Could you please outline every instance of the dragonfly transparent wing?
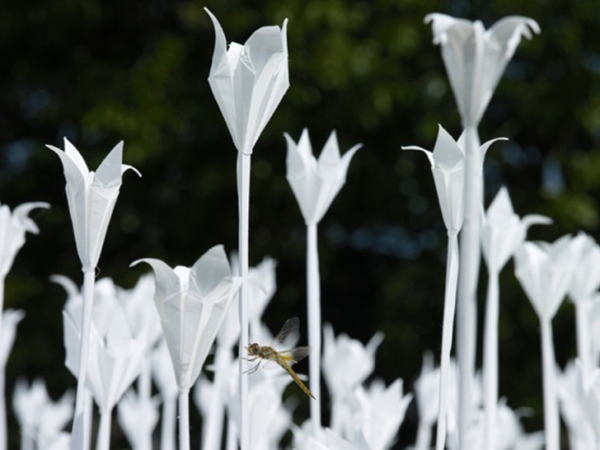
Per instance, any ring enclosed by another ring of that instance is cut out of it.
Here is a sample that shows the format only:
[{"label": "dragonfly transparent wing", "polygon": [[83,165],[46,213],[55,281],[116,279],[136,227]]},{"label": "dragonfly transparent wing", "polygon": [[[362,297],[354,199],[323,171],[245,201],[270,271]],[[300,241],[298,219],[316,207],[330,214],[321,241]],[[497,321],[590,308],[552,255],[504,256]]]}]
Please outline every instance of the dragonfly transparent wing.
[{"label": "dragonfly transparent wing", "polygon": [[298,347],[288,351],[282,352],[281,354],[290,366],[302,360],[308,356],[310,352],[310,347],[306,346],[301,346],[303,347]]},{"label": "dragonfly transparent wing", "polygon": [[275,348],[284,349],[293,348],[297,343],[299,339],[299,320],[297,317],[293,317],[285,322],[281,330],[273,340],[270,347]]}]

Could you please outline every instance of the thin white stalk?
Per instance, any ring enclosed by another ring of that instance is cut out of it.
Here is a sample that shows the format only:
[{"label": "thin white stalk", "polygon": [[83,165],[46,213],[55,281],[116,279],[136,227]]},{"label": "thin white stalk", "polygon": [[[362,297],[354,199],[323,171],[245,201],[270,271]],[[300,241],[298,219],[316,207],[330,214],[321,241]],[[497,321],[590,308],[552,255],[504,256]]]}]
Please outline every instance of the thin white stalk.
[{"label": "thin white stalk", "polygon": [[544,418],[545,432],[546,450],[559,450],[560,432],[560,425],[556,384],[555,361],[551,320],[542,318],[541,321],[541,336],[543,367],[543,386],[544,408]]},{"label": "thin white stalk", "polygon": [[483,369],[484,381],[484,433],[486,445],[495,448],[496,442],[497,405],[498,397],[498,339],[499,305],[499,272],[495,269],[490,269],[489,274],[486,307],[484,338],[484,365]]},{"label": "thin white stalk", "polygon": [[[248,379],[246,371],[246,366],[248,339],[248,297],[247,282],[241,284],[238,297],[239,301],[240,334],[239,349],[240,389],[240,444],[241,450],[249,450],[250,441],[249,432]],[[250,183],[251,153],[238,152],[237,178],[238,182],[239,232],[239,245],[238,249],[240,270],[240,275],[244,281],[248,277],[249,237],[249,205]]]},{"label": "thin white stalk", "polygon": [[[1,367],[0,370],[0,450],[6,450],[7,446],[7,429],[6,414],[5,391],[5,367]],[[1,321],[1,315],[0,318]]]},{"label": "thin white stalk", "polygon": [[[6,450],[7,446],[7,427],[6,410],[5,387],[5,366],[0,369],[0,450]],[[0,275],[0,336],[2,332],[2,318],[3,314],[4,292],[5,277]]]},{"label": "thin white stalk", "polygon": [[190,450],[189,417],[189,391],[180,391],[178,396],[179,418],[179,450]]},{"label": "thin white stalk", "polygon": [[86,393],[86,382],[89,350],[90,332],[93,307],[95,279],[95,273],[93,269],[84,271],[82,322],[78,378],[74,418],[72,431],[71,450],[88,450],[90,442],[90,427],[87,425],[92,422],[87,415],[91,410],[85,407],[87,398]]},{"label": "thin white stalk", "polygon": [[480,262],[480,217],[482,205],[483,191],[482,156],[479,151],[479,139],[476,126],[467,126],[464,131],[465,135],[465,173],[464,196],[464,221],[460,237],[461,250],[460,255],[460,269],[458,283],[457,330],[457,349],[459,384],[459,449],[464,450],[470,448],[468,437],[472,414],[472,393],[474,381],[477,319],[477,300],[476,296]]},{"label": "thin white stalk", "polygon": [[206,426],[204,428],[203,438],[204,442],[202,448],[205,450],[219,450],[222,448],[221,441],[222,441],[223,427],[224,407],[221,396],[223,388],[223,384],[227,375],[226,368],[230,360],[230,350],[217,345],[215,360],[215,372],[213,388],[213,393],[210,404],[210,411],[206,418]]},{"label": "thin white stalk", "polygon": [[[450,367],[450,361],[456,305],[456,297],[459,268],[459,256],[457,234],[448,232],[448,248],[447,257],[443,323],[440,374],[440,379],[438,415],[438,423],[436,433],[436,450],[443,450],[445,446],[446,436],[446,417],[448,390],[450,388],[448,378]],[[429,448],[430,438],[427,442],[427,447],[421,448]]]},{"label": "thin white stalk", "polygon": [[590,324],[589,320],[590,314],[590,301],[586,299],[575,301],[576,323],[577,344],[578,356],[582,365],[583,372],[586,378],[590,375],[593,368],[593,359],[591,347],[590,345],[592,341],[590,335]]},{"label": "thin white stalk", "polygon": [[175,450],[176,409],[176,402],[175,398],[170,398],[166,399],[163,399],[161,429],[160,450]]},{"label": "thin white stalk", "polygon": [[237,429],[234,422],[231,420],[228,421],[227,433],[226,450],[237,450]]},{"label": "thin white stalk", "polygon": [[414,448],[414,450],[430,450],[431,439],[432,433],[431,426],[423,421],[420,421],[417,432],[417,436]]},{"label": "thin white stalk", "polygon": [[92,393],[90,389],[86,387],[85,391],[84,408],[85,408],[84,413],[85,428],[87,432],[85,436],[84,447],[88,449],[91,448],[92,428],[93,416],[94,402]]},{"label": "thin white stalk", "polygon": [[[149,352],[147,350],[142,362],[142,370],[138,379],[137,388],[138,386],[138,394],[141,402],[145,405],[151,402],[152,389],[151,376],[151,362]],[[151,432],[141,436],[138,442],[138,446],[136,450],[152,450],[152,437]]]},{"label": "thin white stalk", "polygon": [[97,438],[96,450],[109,450],[110,444],[111,423],[112,415],[112,409],[107,409],[109,410],[102,409],[100,415],[100,421]]},{"label": "thin white stalk", "polygon": [[316,436],[321,427],[320,361],[321,357],[321,313],[320,290],[320,281],[318,251],[317,223],[311,223],[307,225],[307,292],[308,314],[308,342],[311,349],[309,356],[309,381],[310,389],[317,400],[310,401],[310,409],[312,429]]}]

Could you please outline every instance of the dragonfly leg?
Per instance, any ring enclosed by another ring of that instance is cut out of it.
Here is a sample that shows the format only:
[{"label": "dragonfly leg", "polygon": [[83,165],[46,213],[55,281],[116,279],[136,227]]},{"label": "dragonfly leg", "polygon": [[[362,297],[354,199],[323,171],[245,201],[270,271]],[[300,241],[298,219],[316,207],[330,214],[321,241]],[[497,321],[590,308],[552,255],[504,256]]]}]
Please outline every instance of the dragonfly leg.
[{"label": "dragonfly leg", "polygon": [[[259,367],[262,362],[262,360],[261,360],[253,367],[249,369],[242,373],[249,375],[256,372],[257,371]],[[256,359],[255,357],[254,359]]]}]

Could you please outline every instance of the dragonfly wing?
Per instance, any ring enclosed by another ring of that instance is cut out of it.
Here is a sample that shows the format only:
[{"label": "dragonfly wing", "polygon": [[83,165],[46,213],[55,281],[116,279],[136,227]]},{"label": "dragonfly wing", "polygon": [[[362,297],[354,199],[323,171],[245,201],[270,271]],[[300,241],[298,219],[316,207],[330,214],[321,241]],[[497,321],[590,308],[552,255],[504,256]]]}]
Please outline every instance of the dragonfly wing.
[{"label": "dragonfly wing", "polygon": [[274,348],[276,347],[283,348],[290,348],[294,346],[298,342],[299,338],[299,319],[295,317],[287,320],[284,324],[281,330],[273,340],[270,346]]},{"label": "dragonfly wing", "polygon": [[302,347],[298,347],[291,350],[280,353],[282,357],[290,366],[305,358],[309,355],[311,349],[307,345]]}]

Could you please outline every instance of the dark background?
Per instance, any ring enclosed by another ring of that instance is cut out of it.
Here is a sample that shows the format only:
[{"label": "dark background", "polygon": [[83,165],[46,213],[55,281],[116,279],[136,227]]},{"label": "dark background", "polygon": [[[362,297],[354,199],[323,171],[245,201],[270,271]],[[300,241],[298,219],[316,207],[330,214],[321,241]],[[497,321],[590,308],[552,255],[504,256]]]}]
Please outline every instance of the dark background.
[{"label": "dark background", "polygon": [[[213,27],[202,8],[207,5],[221,22],[228,41],[244,42],[257,27],[288,21],[290,88],[258,142],[254,152],[251,183],[250,264],[257,264],[266,254],[278,259],[278,291],[264,318],[274,332],[287,318],[297,314],[305,323],[305,230],[298,207],[285,178],[286,131],[296,140],[307,126],[317,153],[335,128],[343,151],[361,141],[365,146],[353,159],[346,184],[319,226],[323,320],[365,343],[378,329],[386,334],[378,353],[375,374],[389,383],[401,376],[408,391],[420,370],[422,353],[429,349],[439,355],[444,282],[445,234],[427,159],[419,153],[399,151],[403,144],[433,148],[439,122],[454,136],[461,134],[460,122],[438,47],[433,45],[430,27],[423,24],[424,15],[435,11],[483,21],[486,27],[506,15],[519,14],[538,20],[543,34],[521,43],[479,127],[482,141],[504,135],[511,142],[494,144],[485,161],[486,207],[502,184],[508,186],[517,213],[550,215],[555,225],[531,229],[530,238],[548,240],[582,229],[598,238],[598,196],[600,185],[600,36],[600,13],[596,0],[481,1],[347,0],[188,1],[64,0],[50,2],[26,1],[4,3],[0,16],[0,201],[12,207],[27,201],[48,201],[53,208],[32,213],[42,233],[28,238],[7,279],[5,307],[26,310],[7,370],[8,399],[16,377],[44,377],[54,399],[76,383],[63,364],[61,309],[66,295],[47,278],[61,273],[82,282],[65,195],[62,165],[43,144],[62,146],[63,136],[70,138],[94,169],[118,140],[125,140],[124,162],[141,170],[143,178],[126,173],[99,265],[99,277],[111,276],[119,286],[131,287],[146,268],[129,269],[130,262],[142,257],[160,258],[171,265],[190,265],[208,248],[221,242],[229,252],[237,247],[236,151],[207,82],[214,41]],[[523,420],[528,430],[542,429],[541,366],[537,318],[514,276],[510,262],[501,278],[500,391],[511,407],[532,406],[536,416]],[[575,354],[573,306],[566,301],[554,322],[557,359],[561,366]],[[411,407],[399,442],[412,443],[416,413]],[[482,301],[487,279],[484,272],[480,286]]]}]

